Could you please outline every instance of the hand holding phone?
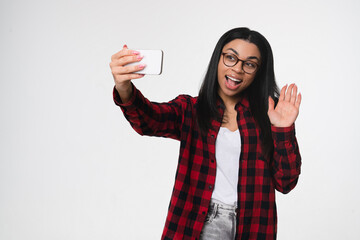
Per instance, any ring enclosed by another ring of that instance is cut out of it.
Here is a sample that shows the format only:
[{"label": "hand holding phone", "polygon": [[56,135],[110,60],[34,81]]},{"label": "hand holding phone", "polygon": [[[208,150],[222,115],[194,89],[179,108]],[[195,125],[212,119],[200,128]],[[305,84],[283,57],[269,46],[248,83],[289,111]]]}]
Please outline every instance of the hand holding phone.
[{"label": "hand holding phone", "polygon": [[112,55],[110,65],[115,84],[115,87],[120,96],[123,103],[126,103],[130,98],[132,93],[132,89],[131,80],[136,79],[142,78],[146,74],[161,74],[162,70],[162,66],[163,52],[160,50],[140,50],[136,51],[129,49],[125,44],[122,50]]},{"label": "hand holding phone", "polygon": [[134,72],[139,74],[154,75],[160,75],[162,72],[163,55],[163,51],[161,50],[135,50],[141,53],[139,55],[143,57],[141,61],[139,62],[131,63],[127,65],[137,65],[142,64],[146,65],[146,67],[140,71]]}]

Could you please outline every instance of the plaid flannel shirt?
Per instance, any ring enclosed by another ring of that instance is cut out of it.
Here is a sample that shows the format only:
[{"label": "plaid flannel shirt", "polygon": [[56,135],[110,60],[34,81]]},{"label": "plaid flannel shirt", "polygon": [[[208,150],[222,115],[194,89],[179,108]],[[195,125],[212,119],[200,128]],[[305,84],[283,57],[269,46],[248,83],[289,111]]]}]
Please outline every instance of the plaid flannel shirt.
[{"label": "plaid flannel shirt", "polygon": [[[204,224],[215,183],[216,170],[215,147],[215,142],[221,123],[213,120],[213,130],[209,130],[206,136],[201,134],[197,125],[196,114],[196,98],[185,95],[181,95],[167,103],[157,103],[148,101],[137,88],[133,86],[133,95],[127,103],[123,104],[115,88],[113,94],[115,103],[122,108],[124,115],[136,132],[142,135],[169,137],[180,141],[180,152],[174,186],[169,206],[165,225],[161,239],[165,240],[172,239],[198,239]],[[236,105],[238,125],[241,137],[241,152],[239,164],[237,220],[237,230],[236,239],[276,239],[277,223],[277,217],[275,201],[275,189],[283,193],[287,193],[295,187],[300,173],[301,159],[295,134],[294,125],[286,128],[271,127],[275,150],[272,159],[266,159],[262,153],[260,131],[252,116],[247,98],[243,97],[241,101]],[[221,115],[224,109],[219,105]]]}]

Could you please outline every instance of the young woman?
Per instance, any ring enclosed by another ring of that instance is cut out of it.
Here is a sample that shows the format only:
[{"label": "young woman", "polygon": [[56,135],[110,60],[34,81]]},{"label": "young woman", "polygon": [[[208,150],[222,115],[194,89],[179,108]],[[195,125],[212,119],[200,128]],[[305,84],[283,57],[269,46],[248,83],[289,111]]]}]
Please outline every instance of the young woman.
[{"label": "young woman", "polygon": [[302,96],[297,93],[297,85],[284,86],[279,94],[274,75],[272,50],[268,42],[260,33],[244,28],[236,28],[225,33],[217,43],[198,97],[182,95],[167,103],[157,103],[148,101],[132,83],[130,79],[137,79],[144,76],[133,73],[144,68],[144,65],[126,66],[130,63],[140,61],[141,57],[138,52],[128,49],[126,45],[121,51],[113,55],[110,65],[115,82],[115,86],[113,94],[115,103],[120,106],[126,118],[139,134],[174,138],[180,141],[180,152],[176,177],[162,239],[276,239],[277,220],[275,200],[275,189],[286,194],[296,186],[300,172],[301,159],[295,134],[294,123],[297,117]]}]

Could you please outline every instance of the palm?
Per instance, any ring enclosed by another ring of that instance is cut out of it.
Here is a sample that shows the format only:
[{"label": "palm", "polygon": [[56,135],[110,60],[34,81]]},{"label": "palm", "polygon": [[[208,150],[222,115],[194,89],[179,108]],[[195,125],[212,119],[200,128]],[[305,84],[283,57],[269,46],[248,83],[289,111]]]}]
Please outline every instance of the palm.
[{"label": "palm", "polygon": [[268,114],[271,124],[277,127],[288,127],[292,125],[295,121],[297,117],[299,112],[299,108],[301,100],[301,94],[297,94],[297,87],[295,84],[291,84],[287,90],[287,86],[284,86],[281,90],[278,103],[274,109],[274,102],[269,96],[269,105]]}]

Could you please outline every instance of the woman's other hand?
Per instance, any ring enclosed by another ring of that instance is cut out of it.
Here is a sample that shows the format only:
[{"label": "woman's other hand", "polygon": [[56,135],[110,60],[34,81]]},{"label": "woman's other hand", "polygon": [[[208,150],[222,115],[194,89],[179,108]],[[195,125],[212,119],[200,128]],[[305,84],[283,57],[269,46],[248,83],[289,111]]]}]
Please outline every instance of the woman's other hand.
[{"label": "woman's other hand", "polygon": [[273,98],[269,97],[269,103],[268,114],[271,124],[276,127],[288,127],[292,125],[295,121],[298,115],[301,101],[301,93],[297,94],[297,87],[295,84],[291,84],[288,88],[286,84],[282,89],[280,93],[279,100],[275,109],[274,104]]},{"label": "woman's other hand", "polygon": [[139,62],[142,58],[139,52],[132,50],[128,49],[127,45],[124,45],[123,49],[111,57],[110,67],[111,69],[115,84],[115,87],[119,94],[123,103],[127,102],[130,98],[132,94],[131,80],[140,78],[144,76],[143,74],[137,74],[133,72],[135,72],[144,69],[146,66],[142,64],[134,65],[127,66],[127,64],[135,62]]}]

